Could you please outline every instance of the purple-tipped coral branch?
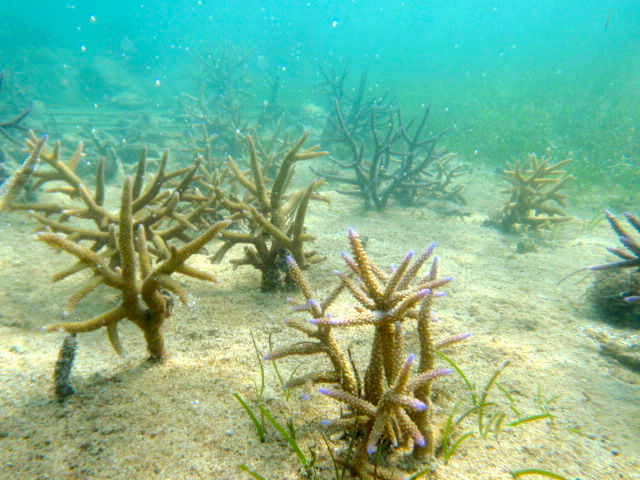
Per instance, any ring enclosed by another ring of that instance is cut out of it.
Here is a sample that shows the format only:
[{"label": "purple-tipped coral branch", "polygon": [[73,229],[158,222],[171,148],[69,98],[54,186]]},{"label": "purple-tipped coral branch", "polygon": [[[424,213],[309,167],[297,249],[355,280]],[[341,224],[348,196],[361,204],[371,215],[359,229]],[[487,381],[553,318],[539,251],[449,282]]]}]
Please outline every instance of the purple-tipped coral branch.
[{"label": "purple-tipped coral branch", "polygon": [[[605,313],[618,315],[630,304],[640,303],[640,277],[637,270],[610,276],[611,280],[605,280],[609,272],[636,268],[640,270],[640,242],[632,236],[632,232],[623,226],[620,221],[607,209],[605,215],[611,227],[618,236],[620,243],[626,248],[605,247],[608,251],[620,259],[619,261],[590,266],[586,268],[597,273],[604,272],[597,276],[592,293],[596,305],[601,308]],[[636,232],[640,232],[640,218],[625,211],[624,216]],[[625,302],[620,302],[621,298]]]},{"label": "purple-tipped coral branch", "polygon": [[[453,277],[438,277],[438,259],[434,256],[428,273],[420,279],[419,272],[436,249],[434,243],[420,255],[410,252],[395,266],[388,270],[382,269],[368,257],[356,231],[349,228],[348,237],[352,254],[342,254],[351,275],[336,272],[340,281],[339,287],[321,300],[315,295],[295,262],[289,261],[290,270],[306,300],[306,304],[297,303],[296,311],[308,311],[312,317],[308,323],[287,319],[287,325],[306,334],[311,339],[275,350],[266,358],[271,359],[304,354],[327,354],[334,368],[334,372],[312,372],[289,382],[288,386],[308,386],[313,383],[334,384],[320,389],[321,393],[346,405],[350,409],[341,419],[328,422],[332,427],[349,429],[358,428],[362,438],[353,457],[347,463],[353,474],[362,478],[371,478],[369,456],[382,443],[413,451],[415,458],[427,460],[433,458],[436,446],[431,405],[431,384],[439,377],[450,374],[451,369],[435,369],[436,348],[457,344],[470,336],[466,333],[457,334],[436,342],[433,335],[434,321],[432,305],[436,298],[444,295],[438,289],[452,281]],[[363,326],[372,325],[374,330],[369,360],[362,382],[358,381],[355,368],[336,341],[333,332],[334,328]],[[332,315],[328,312],[333,300],[344,291],[348,292],[357,303],[351,313]],[[406,322],[416,322],[419,344],[419,355],[408,355],[405,351],[405,326]],[[395,478],[388,474],[374,478]],[[379,476],[381,467],[376,466]]]},{"label": "purple-tipped coral branch", "polygon": [[[605,214],[613,230],[618,234],[620,242],[626,247],[629,252],[612,247],[606,247],[609,252],[622,259],[621,261],[587,267],[593,271],[601,270],[618,269],[640,267],[640,243],[633,238],[630,234],[610,211],[606,209]],[[640,219],[630,213],[626,212],[623,214],[636,231],[640,232]]]}]

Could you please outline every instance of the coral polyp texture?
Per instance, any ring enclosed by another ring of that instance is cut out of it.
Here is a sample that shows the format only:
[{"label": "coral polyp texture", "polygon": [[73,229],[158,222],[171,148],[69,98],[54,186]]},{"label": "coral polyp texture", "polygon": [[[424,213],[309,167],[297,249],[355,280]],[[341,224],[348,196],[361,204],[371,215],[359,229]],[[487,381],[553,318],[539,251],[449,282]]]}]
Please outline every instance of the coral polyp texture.
[{"label": "coral polyp texture", "polygon": [[[381,268],[368,257],[358,234],[351,228],[348,235],[352,253],[342,253],[349,272],[335,272],[340,281],[339,285],[322,299],[316,296],[294,260],[289,258],[290,270],[307,302],[301,304],[291,300],[295,311],[307,311],[312,318],[308,323],[298,319],[285,321],[287,325],[306,334],[311,339],[274,350],[265,358],[272,360],[294,355],[326,355],[330,361],[332,370],[312,372],[290,380],[286,387],[306,386],[308,396],[314,384],[332,384],[319,389],[321,393],[346,405],[349,409],[341,418],[324,423],[333,427],[358,432],[355,454],[341,459],[359,478],[403,478],[379,465],[370,464],[370,455],[380,447],[388,445],[403,452],[411,452],[417,460],[433,460],[437,441],[433,424],[431,401],[431,388],[434,380],[452,371],[435,367],[436,350],[458,343],[468,337],[466,332],[435,341],[433,333],[434,317],[432,309],[435,299],[444,295],[439,289],[451,282],[453,277],[438,277],[438,257],[433,257],[434,243],[422,253],[409,252],[401,262],[387,270]],[[370,354],[362,382],[354,364],[334,337],[334,329],[367,326],[374,326]],[[346,290],[357,303],[352,314],[332,315],[328,311],[335,299]],[[419,342],[419,355],[408,355],[405,348],[405,332],[408,323],[415,324]],[[420,275],[420,270],[431,259],[429,273]]]},{"label": "coral polyp texture", "polygon": [[560,191],[576,178],[562,169],[573,160],[568,159],[552,164],[551,159],[551,150],[547,149],[544,158],[540,161],[534,153],[526,162],[507,163],[507,167],[500,176],[512,185],[500,193],[507,193],[509,197],[504,206],[497,210],[492,216],[488,223],[506,231],[511,231],[519,227],[528,227],[535,229],[551,228],[552,225],[565,222],[573,219],[565,213],[567,195]]}]

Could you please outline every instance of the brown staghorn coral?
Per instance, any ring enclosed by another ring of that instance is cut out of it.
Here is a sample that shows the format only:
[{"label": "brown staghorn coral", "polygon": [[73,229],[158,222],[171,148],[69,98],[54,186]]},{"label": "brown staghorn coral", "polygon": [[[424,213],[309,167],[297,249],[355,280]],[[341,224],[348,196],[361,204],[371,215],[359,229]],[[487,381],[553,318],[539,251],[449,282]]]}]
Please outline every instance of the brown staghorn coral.
[{"label": "brown staghorn coral", "polygon": [[260,68],[258,58],[254,51],[240,44],[224,41],[207,49],[194,57],[196,61],[196,66],[190,76],[194,80],[196,93],[183,93],[184,100],[181,116],[187,128],[185,134],[191,147],[201,151],[202,155],[207,157],[207,152],[212,152],[214,146],[209,139],[214,134],[217,138],[216,151],[236,156],[240,154],[242,145],[238,140],[243,138],[246,132],[275,128],[285,118],[285,109],[279,104],[278,97],[282,84],[278,73]]},{"label": "brown staghorn coral", "polygon": [[[86,321],[57,323],[44,328],[48,330],[61,330],[71,333],[80,333],[106,327],[110,341],[116,351],[121,354],[123,350],[117,331],[118,321],[128,318],[144,332],[151,358],[161,361],[166,355],[161,328],[163,322],[171,313],[172,293],[184,303],[189,303],[186,291],[172,276],[175,272],[206,281],[216,281],[211,274],[189,267],[185,262],[192,255],[201,251],[230,221],[218,222],[201,234],[198,227],[210,225],[206,217],[218,208],[215,200],[188,191],[196,176],[200,161],[196,160],[193,166],[171,172],[167,171],[168,152],[164,153],[149,183],[145,182],[148,159],[146,148],[142,151],[134,179],[126,177],[121,195],[119,212],[107,209],[106,188],[104,177],[104,157],[98,162],[94,188],[76,173],[76,168],[84,156],[82,142],[67,161],[63,161],[61,143],[57,141],[52,149],[47,149],[40,138],[33,135],[27,142],[27,148],[42,159],[41,167],[33,173],[34,189],[66,195],[70,200],[50,203],[13,204],[12,209],[30,211],[30,215],[46,228],[37,238],[53,247],[73,255],[79,260],[54,276],[56,282],[87,269],[92,272],[91,278],[69,298],[63,310],[65,316],[70,314],[81,301],[102,284],[121,292],[121,304],[111,310]],[[179,249],[176,242],[184,244]]]},{"label": "brown staghorn coral", "polygon": [[[417,460],[430,460],[434,457],[436,443],[431,414],[431,383],[451,370],[434,368],[435,350],[463,341],[469,334],[458,334],[438,342],[434,339],[432,306],[434,298],[441,295],[436,290],[452,281],[451,277],[438,278],[438,260],[434,257],[428,274],[419,277],[420,270],[432,256],[435,243],[420,255],[410,252],[401,263],[386,272],[369,259],[356,232],[350,228],[349,233],[352,255],[342,253],[351,274],[336,272],[342,283],[322,300],[317,299],[292,258],[289,259],[292,273],[307,301],[294,307],[298,311],[308,311],[312,317],[311,324],[289,319],[286,324],[306,334],[312,340],[297,343],[273,351],[265,358],[273,360],[293,355],[325,354],[329,357],[334,370],[326,372],[315,372],[290,380],[288,387],[317,384],[334,384],[331,388],[321,388],[320,392],[347,405],[350,411],[340,419],[327,423],[336,427],[359,431],[359,440],[353,457],[344,459],[353,473],[361,478],[398,478],[396,475],[369,463],[369,456],[380,444],[389,444],[404,451],[411,450]],[[369,363],[362,384],[358,380],[357,371],[333,336],[333,328],[357,326],[372,325],[374,330]],[[406,356],[404,341],[406,322],[416,322],[420,348],[417,372],[412,376],[411,371],[416,359],[415,355]],[[343,290],[347,290],[358,303],[353,314],[342,316],[332,316],[327,312],[331,304]]]},{"label": "brown staghorn coral", "polygon": [[[237,133],[249,129],[255,123],[247,115],[247,105],[255,97],[253,84],[256,78],[252,72],[253,52],[241,45],[235,45],[231,42],[225,41],[194,57],[197,65],[190,77],[197,83],[198,94],[194,95],[187,93],[183,93],[184,100],[183,115],[185,123],[190,126],[186,134],[190,137],[190,143],[202,145],[203,133],[208,137],[209,132],[217,134],[225,152],[238,153]],[[199,130],[199,139],[192,134],[192,130]]]},{"label": "brown staghorn coral", "polygon": [[[50,232],[38,233],[38,239],[57,249],[70,253],[78,259],[78,263],[68,270],[58,275],[58,279],[86,269],[92,271],[93,277],[71,297],[67,309],[72,309],[78,302],[101,284],[120,291],[121,298],[119,306],[86,321],[53,323],[44,328],[48,331],[58,330],[73,334],[86,332],[105,327],[112,346],[121,355],[123,349],[118,333],[118,323],[125,318],[133,322],[143,331],[151,359],[161,361],[167,356],[161,329],[164,320],[171,315],[172,294],[176,295],[185,304],[190,303],[185,289],[171,277],[176,272],[201,280],[216,281],[209,273],[198,270],[185,264],[188,258],[198,252],[224,228],[229,225],[229,221],[219,222],[180,248],[169,246],[169,256],[154,266],[148,246],[144,225],[134,219],[133,181],[126,177],[123,187],[117,225],[113,222],[109,228],[109,242],[104,252],[97,252],[66,236]],[[118,251],[119,266],[110,266],[108,260],[112,251]]]},{"label": "brown staghorn coral", "polygon": [[507,167],[500,177],[510,183],[511,187],[500,192],[510,194],[506,204],[495,212],[487,223],[496,226],[505,231],[512,231],[517,225],[528,226],[534,229],[550,228],[552,224],[565,222],[572,219],[564,210],[568,196],[560,192],[568,183],[576,178],[561,169],[573,160],[569,159],[551,164],[551,152],[548,148],[541,162],[534,153],[526,162],[517,162],[514,166],[507,162]]},{"label": "brown staghorn coral", "polygon": [[4,211],[10,208],[21,191],[32,177],[38,164],[41,152],[47,139],[47,135],[43,135],[35,143],[31,152],[20,168],[10,174],[8,178],[0,185],[0,212]]},{"label": "brown staghorn coral", "polygon": [[[67,161],[62,161],[62,148],[59,140],[51,150],[42,146],[40,154],[41,166],[33,175],[34,183],[30,190],[43,190],[47,193],[61,193],[69,197],[69,202],[13,204],[12,210],[29,210],[32,217],[55,232],[66,233],[73,241],[91,241],[91,251],[100,251],[109,243],[109,225],[119,225],[119,216],[106,208],[106,187],[104,174],[105,158],[99,158],[93,187],[76,173],[77,164],[84,158],[84,143],[80,143]],[[196,159],[193,166],[169,172],[167,166],[169,159],[168,151],[164,152],[158,164],[156,173],[145,183],[145,178],[149,161],[146,148],[143,147],[132,184],[134,223],[144,225],[146,235],[152,244],[150,251],[159,258],[168,258],[167,242],[178,240],[187,244],[193,237],[187,232],[198,230],[198,226],[207,226],[207,216],[218,209],[215,200],[188,191],[199,167],[200,159]],[[27,148],[32,151],[37,148],[37,136],[27,140]],[[74,223],[72,219],[91,222],[94,228],[85,227]],[[111,264],[116,264],[118,260],[114,258]],[[117,256],[117,252],[113,251],[112,256]]]},{"label": "brown staghorn coral", "polygon": [[[304,385],[306,398],[310,397],[313,385],[317,383],[331,383],[340,384],[346,392],[355,394],[358,390],[356,375],[346,355],[335,339],[332,325],[314,324],[295,319],[288,319],[284,322],[290,327],[302,332],[314,340],[298,343],[272,351],[265,359],[274,360],[293,355],[327,354],[333,366],[333,371],[315,372],[299,377],[293,378],[285,385],[286,389]],[[346,287],[345,283],[341,283],[322,299],[318,300],[293,257],[287,257],[289,271],[306,300],[304,304],[299,304],[293,299],[288,299],[296,311],[308,311],[314,322],[327,316],[327,309]]]},{"label": "brown staghorn coral", "polygon": [[294,173],[295,165],[301,161],[327,155],[325,151],[318,151],[319,146],[302,149],[310,133],[308,131],[281,157],[275,178],[269,188],[269,180],[265,174],[265,167],[260,162],[256,146],[251,136],[247,137],[250,156],[250,165],[253,179],[249,178],[232,158],[228,157],[228,164],[235,180],[245,192],[244,198],[239,197],[218,187],[212,188],[221,207],[230,213],[237,226],[237,230],[227,230],[221,236],[224,243],[215,253],[212,258],[213,262],[221,261],[229,250],[236,245],[245,244],[244,257],[230,261],[236,266],[249,264],[261,272],[261,292],[272,291],[280,287],[282,274],[284,271],[284,287],[289,288],[294,283],[286,270],[286,257],[291,254],[301,268],[324,260],[315,251],[305,251],[305,243],[315,239],[306,233],[305,218],[309,203],[312,199],[328,201],[315,192],[324,182],[320,180],[312,182],[308,187],[286,195]]}]

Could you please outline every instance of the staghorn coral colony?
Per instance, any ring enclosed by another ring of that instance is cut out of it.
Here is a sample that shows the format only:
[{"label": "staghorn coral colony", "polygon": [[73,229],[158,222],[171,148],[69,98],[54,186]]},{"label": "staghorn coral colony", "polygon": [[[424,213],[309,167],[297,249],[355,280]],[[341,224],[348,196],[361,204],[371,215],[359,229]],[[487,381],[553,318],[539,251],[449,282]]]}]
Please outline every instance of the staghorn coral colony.
[{"label": "staghorn coral colony", "polygon": [[[114,350],[122,356],[124,348],[117,326],[126,318],[143,332],[151,360],[162,361],[167,357],[162,325],[171,314],[174,296],[187,306],[190,302],[186,289],[172,276],[179,274],[214,283],[215,279],[209,272],[189,266],[186,261],[218,236],[220,243],[212,258],[219,261],[236,244],[245,244],[244,257],[231,262],[236,265],[250,264],[261,272],[261,291],[277,289],[283,271],[285,285],[298,287],[308,301],[295,309],[309,312],[312,323],[292,321],[288,325],[307,334],[313,341],[282,348],[271,353],[268,358],[322,353],[328,356],[333,369],[292,379],[288,387],[322,385],[320,392],[346,405],[349,411],[330,425],[339,428],[358,428],[360,439],[355,457],[342,460],[354,475],[375,478],[396,478],[382,469],[373,473],[369,458],[375,449],[391,445],[397,449],[413,451],[415,458],[428,461],[434,457],[436,441],[431,415],[431,383],[451,370],[434,368],[435,350],[466,339],[467,333],[436,342],[433,335],[432,303],[452,277],[438,277],[438,259],[432,256],[435,244],[420,254],[411,251],[400,264],[385,271],[369,259],[355,230],[348,231],[352,254],[342,253],[349,273],[336,272],[341,283],[326,298],[316,298],[301,271],[323,258],[305,249],[305,243],[314,239],[306,233],[305,216],[311,200],[327,200],[316,192],[324,183],[320,179],[288,195],[296,163],[326,155],[318,146],[303,149],[308,133],[262,161],[252,137],[247,135],[249,175],[229,156],[227,172],[209,172],[200,156],[192,166],[168,172],[169,151],[153,162],[143,148],[133,177],[124,177],[117,212],[108,209],[104,156],[98,160],[93,182],[89,183],[75,172],[85,155],[82,141],[65,161],[60,140],[51,149],[46,146],[47,137],[32,134],[27,141],[28,156],[24,165],[3,185],[3,208],[26,212],[42,226],[37,239],[76,258],[53,278],[57,282],[88,271],[89,279],[69,298],[63,310],[65,316],[71,315],[78,304],[103,284],[118,292],[119,304],[87,320],[58,322],[45,326],[46,330],[67,332],[55,370],[55,394],[61,402],[75,391],[70,378],[80,333],[104,328]],[[371,358],[361,382],[359,372],[333,336],[333,328],[363,326],[374,325]],[[31,190],[62,196],[68,201],[19,203],[14,193],[32,179]],[[333,317],[329,312],[333,300],[345,290],[359,303],[354,313]],[[415,324],[420,344],[419,356],[407,354],[404,345],[406,323]],[[155,174],[146,175],[150,163],[157,163]],[[430,260],[431,266],[426,274],[419,272]],[[39,159],[44,165],[35,170]]]},{"label": "staghorn coral colony", "polygon": [[[67,267],[54,275],[54,283],[84,273],[88,280],[69,297],[62,311],[66,318],[98,288],[106,286],[117,294],[118,304],[87,320],[67,320],[47,325],[44,330],[66,332],[54,376],[56,395],[61,401],[74,393],[70,375],[81,333],[104,328],[114,350],[122,356],[124,349],[118,326],[128,319],[143,333],[150,359],[160,363],[168,357],[162,326],[171,315],[175,296],[187,307],[193,302],[178,275],[213,283],[216,279],[208,269],[190,266],[190,258],[205,253],[213,264],[228,260],[233,267],[252,266],[259,276],[259,291],[299,290],[305,301],[289,300],[298,316],[284,322],[303,339],[285,340],[264,358],[273,362],[286,357],[321,357],[328,366],[288,379],[286,389],[300,388],[311,402],[323,395],[340,405],[340,417],[324,421],[324,426],[342,433],[333,444],[343,447],[336,459],[352,476],[365,479],[401,479],[435,461],[443,442],[442,419],[435,416],[433,385],[453,370],[437,367],[436,352],[468,339],[470,332],[437,338],[434,306],[454,277],[440,275],[435,243],[421,252],[411,251],[396,264],[383,269],[367,255],[363,240],[353,228],[348,231],[349,252],[342,253],[346,271],[336,271],[337,284],[329,293],[315,293],[306,271],[326,259],[322,252],[308,246],[316,239],[306,220],[314,202],[330,203],[321,190],[327,185],[341,194],[358,198],[366,209],[384,212],[393,200],[401,205],[417,204],[426,197],[466,204],[458,179],[465,172],[452,153],[438,146],[444,133],[428,133],[429,106],[413,120],[405,123],[401,108],[386,97],[366,99],[366,74],[357,89],[345,89],[346,69],[342,75],[322,72],[331,107],[322,135],[322,143],[331,147],[331,156],[318,145],[307,147],[310,131],[295,137],[283,118],[273,121],[277,88],[254,124],[241,108],[251,81],[241,67],[248,55],[227,45],[218,60],[206,59],[209,75],[198,96],[187,95],[188,141],[194,160],[184,167],[170,172],[168,149],[156,158],[143,146],[137,162],[123,179],[117,200],[109,198],[105,171],[114,151],[98,145],[102,154],[88,162],[83,141],[66,159],[60,140],[48,147],[48,136],[31,133],[26,142],[27,158],[0,188],[0,211],[26,212],[40,227],[36,239],[71,256]],[[488,221],[502,230],[542,230],[567,221],[565,188],[574,178],[564,169],[572,160],[552,162],[549,149],[543,157],[508,165],[500,177],[510,183],[507,202]],[[594,272],[617,271],[638,266],[640,246],[609,211],[606,216],[626,250],[608,248],[622,261],[590,267]],[[357,363],[339,339],[341,329],[358,329],[369,361]],[[628,304],[638,303],[637,271],[632,282],[619,296]],[[0,125],[0,134],[22,130],[22,116]],[[308,163],[315,178],[301,185],[295,169]],[[418,351],[414,355],[405,345],[409,332],[416,332]],[[26,190],[46,200],[20,202],[20,193]],[[95,163],[93,178],[79,172],[81,164]],[[335,305],[347,296],[353,307],[342,311]],[[630,225],[640,232],[640,220],[626,213]]]},{"label": "staghorn coral colony", "polygon": [[507,163],[507,168],[501,173],[501,178],[510,183],[510,187],[501,192],[510,195],[505,204],[492,214],[487,224],[496,226],[502,230],[509,232],[521,228],[530,228],[534,230],[549,229],[552,225],[569,221],[571,217],[565,212],[567,195],[560,191],[576,178],[561,169],[573,161],[569,159],[555,163],[551,163],[551,150],[547,149],[544,157],[540,161],[534,153],[527,161],[517,162],[513,165]]},{"label": "staghorn coral colony", "polygon": [[[303,269],[324,259],[314,251],[305,250],[305,242],[311,242],[315,238],[306,232],[305,218],[310,200],[328,201],[326,197],[321,196],[315,191],[325,183],[321,180],[313,181],[309,186],[286,196],[298,162],[323,156],[328,152],[318,151],[319,146],[301,150],[309,135],[309,131],[282,153],[282,159],[260,163],[255,143],[251,136],[247,137],[253,181],[248,178],[232,158],[228,157],[228,165],[234,179],[246,193],[241,199],[232,193],[226,194],[221,187],[213,187],[213,194],[238,228],[234,231],[227,231],[222,234],[223,244],[212,257],[212,261],[219,263],[236,244],[245,244],[244,257],[230,261],[236,266],[250,265],[261,272],[261,291],[266,292],[281,288],[291,288],[293,281],[286,268],[286,257],[291,254]],[[271,186],[267,186],[267,172],[274,162],[277,170]]]},{"label": "staghorn coral colony", "polygon": [[348,65],[341,74],[320,69],[324,82],[321,87],[321,93],[328,98],[332,112],[327,118],[327,123],[323,135],[329,145],[341,154],[329,157],[336,171],[314,170],[323,178],[340,187],[337,191],[342,194],[359,198],[366,209],[384,211],[392,198],[404,205],[414,204],[423,199],[438,199],[467,204],[462,192],[463,186],[455,183],[457,178],[465,173],[462,165],[453,163],[457,156],[436,145],[445,132],[429,135],[427,125],[431,107],[426,107],[422,113],[408,122],[404,120],[401,107],[390,102],[387,93],[380,98],[367,96],[367,74],[363,74],[353,94],[347,94]]},{"label": "staghorn coral colony", "polygon": [[[351,252],[342,254],[349,273],[335,272],[341,283],[323,299],[316,297],[292,256],[288,260],[291,271],[307,302],[293,307],[298,311],[306,311],[311,317],[310,323],[299,320],[289,320],[286,325],[305,334],[311,340],[296,343],[273,351],[265,359],[272,360],[294,355],[327,355],[333,370],[315,372],[290,380],[284,387],[304,386],[308,395],[314,384],[328,384],[333,386],[320,388],[319,392],[346,405],[348,410],[339,419],[327,422],[329,426],[350,432],[357,431],[358,442],[353,455],[342,459],[353,473],[361,478],[401,478],[394,473],[370,462],[370,456],[378,449],[389,445],[400,451],[412,452],[415,459],[432,461],[435,455],[436,437],[431,408],[431,384],[437,378],[452,373],[450,369],[435,368],[436,350],[455,344],[469,337],[467,332],[436,341],[433,334],[434,318],[432,308],[434,300],[444,294],[439,290],[452,281],[453,277],[438,277],[438,257],[432,259],[435,243],[419,255],[413,250],[398,264],[387,270],[381,268],[368,257],[356,232],[351,228],[348,233]],[[360,382],[358,372],[334,337],[333,329],[367,326],[374,326],[369,363],[364,370],[364,378]],[[336,314],[329,311],[334,300],[345,290],[357,301],[354,312]],[[407,324],[415,324],[419,342],[419,355],[407,355],[404,343]],[[431,263],[428,273],[419,273],[430,259]]]},{"label": "staghorn coral colony", "polygon": [[[412,470],[433,460],[442,441],[432,403],[432,383],[453,370],[436,367],[436,352],[467,339],[469,332],[435,340],[433,305],[454,277],[439,277],[438,258],[434,256],[435,243],[420,253],[411,251],[398,264],[384,269],[369,258],[359,235],[352,229],[347,233],[352,252],[342,254],[347,272],[335,272],[340,282],[328,295],[316,296],[302,271],[325,258],[305,246],[315,238],[307,233],[306,214],[312,201],[329,201],[317,191],[325,183],[320,178],[289,194],[297,163],[328,155],[317,146],[304,149],[309,133],[294,141],[281,141],[279,148],[266,147],[250,134],[243,138],[249,160],[235,160],[230,156],[223,162],[198,156],[191,166],[169,172],[169,151],[152,160],[144,147],[132,175],[124,178],[116,211],[110,209],[105,176],[105,157],[98,158],[93,181],[88,181],[76,172],[87,154],[81,141],[66,161],[60,140],[47,148],[47,137],[32,133],[27,141],[28,159],[3,186],[3,209],[26,212],[41,225],[37,239],[76,258],[52,278],[56,283],[77,274],[89,273],[89,278],[65,303],[63,314],[70,317],[77,305],[103,284],[118,293],[119,304],[87,320],[57,322],[46,326],[44,330],[67,332],[54,373],[56,397],[62,402],[76,391],[71,381],[79,334],[104,328],[114,350],[122,356],[125,350],[117,327],[124,319],[133,322],[143,333],[151,361],[162,362],[168,357],[162,326],[171,313],[175,296],[185,305],[191,304],[187,290],[174,276],[178,274],[215,283],[212,273],[188,265],[189,257],[204,252],[207,245],[217,241],[211,260],[219,263],[236,245],[245,245],[243,257],[230,260],[234,266],[251,265],[260,272],[262,292],[298,287],[306,301],[293,307],[311,317],[310,321],[288,320],[285,324],[307,336],[307,340],[273,350],[266,358],[270,360],[299,355],[325,355],[331,368],[291,378],[286,388],[302,387],[310,399],[316,386],[321,394],[345,406],[339,419],[325,421],[327,427],[354,434],[354,451],[336,458],[355,478],[396,479],[406,476],[387,454],[390,448],[399,453],[410,453],[414,462],[403,467]],[[335,329],[373,327],[368,364],[357,366],[350,357],[349,349],[337,343]],[[18,203],[16,193],[30,182],[29,191],[56,195],[56,201]],[[352,312],[332,312],[333,302],[341,295],[349,295],[356,303]],[[411,328],[417,332],[419,353],[408,354],[404,338]]]},{"label": "staghorn coral colony", "polygon": [[[54,276],[54,282],[89,273],[88,279],[71,295],[63,309],[64,316],[70,316],[77,305],[102,285],[118,291],[119,304],[89,319],[57,322],[46,326],[44,330],[67,332],[54,375],[56,396],[61,402],[74,393],[71,371],[78,343],[78,334],[104,328],[114,350],[121,355],[125,352],[118,327],[122,320],[132,321],[143,333],[151,361],[161,362],[168,357],[162,327],[172,312],[174,296],[187,306],[191,303],[185,287],[173,277],[178,274],[214,283],[212,273],[188,265],[189,258],[204,251],[208,243],[218,241],[212,260],[219,261],[237,244],[245,244],[244,257],[230,261],[235,265],[250,265],[261,272],[261,291],[297,287],[307,300],[294,308],[311,316],[310,322],[291,320],[286,324],[310,337],[308,341],[279,348],[266,357],[271,360],[293,355],[326,354],[332,368],[292,378],[287,387],[303,386],[310,397],[313,386],[321,386],[320,392],[347,407],[340,419],[326,422],[333,428],[357,431],[356,454],[339,459],[346,468],[360,478],[397,478],[397,470],[370,462],[373,452],[391,447],[400,452],[411,452],[417,461],[433,461],[439,436],[434,425],[431,392],[432,383],[452,370],[435,367],[435,351],[467,339],[466,333],[439,340],[434,339],[432,305],[453,278],[438,276],[438,258],[433,256],[435,243],[421,253],[411,252],[398,264],[384,270],[369,258],[356,231],[349,229],[350,254],[342,253],[348,272],[336,272],[340,285],[321,299],[314,294],[302,271],[324,259],[304,246],[314,238],[308,234],[305,219],[311,200],[328,200],[317,192],[325,181],[315,179],[308,186],[288,194],[297,163],[327,155],[317,147],[303,148],[308,132],[294,142],[284,142],[278,152],[265,155],[266,149],[247,135],[248,171],[229,156],[224,170],[208,171],[205,159],[198,157],[190,167],[168,171],[169,154],[166,150],[159,159],[150,159],[146,148],[142,150],[133,177],[125,176],[116,212],[108,208],[104,156],[97,161],[94,180],[89,183],[76,172],[85,155],[82,141],[65,161],[60,140],[49,149],[46,136],[32,134],[26,143],[29,154],[24,166],[16,172],[21,189],[31,179],[30,191],[57,195],[54,202],[17,203],[11,178],[4,205],[7,210],[25,211],[42,226],[37,239],[76,258]],[[334,329],[368,326],[374,326],[369,365],[357,367],[334,337]],[[358,303],[353,312],[330,312],[334,299],[346,292]],[[408,325],[415,327],[419,342],[419,354],[408,354],[404,343]],[[150,164],[156,164],[155,172],[148,173]],[[428,272],[420,272],[429,263]]]},{"label": "staghorn coral colony", "polygon": [[[202,280],[216,281],[211,274],[186,265],[186,261],[219,234],[231,222],[222,221],[210,226],[202,233],[191,238],[186,232],[211,208],[210,201],[188,206],[179,204],[184,201],[183,193],[193,179],[198,164],[180,171],[166,172],[168,153],[164,154],[157,172],[148,186],[144,189],[144,176],[147,160],[146,150],[141,154],[136,178],[126,177],[122,188],[119,211],[115,214],[105,208],[104,159],[100,161],[97,170],[94,191],[73,172],[84,150],[81,143],[67,163],[61,161],[61,143],[57,142],[52,150],[45,149],[43,138],[35,143],[32,138],[27,144],[35,154],[39,154],[51,168],[36,172],[36,188],[58,179],[67,185],[54,187],[76,201],[72,204],[51,204],[41,203],[12,205],[17,209],[29,209],[32,217],[47,228],[38,233],[37,239],[56,249],[64,251],[76,257],[77,261],[53,277],[56,282],[86,270],[91,272],[91,278],[72,295],[64,308],[65,316],[69,315],[80,302],[102,284],[120,292],[120,305],[88,320],[56,323],[47,326],[46,330],[58,330],[73,334],[106,328],[111,345],[118,354],[124,354],[124,349],[118,333],[118,323],[124,319],[130,320],[143,331],[151,359],[161,362],[167,354],[161,328],[165,319],[171,315],[171,307],[174,294],[185,304],[189,303],[187,292],[171,275],[178,273]],[[174,188],[162,189],[166,181],[181,178]],[[170,244],[175,238],[185,243],[180,247]],[[93,228],[79,225],[88,221]]]},{"label": "staghorn coral colony", "polygon": [[[63,161],[60,140],[50,150],[45,146],[46,136],[38,137],[32,132],[26,144],[30,154],[22,167],[4,182],[0,191],[1,208],[26,211],[45,228],[36,237],[54,248],[72,254],[78,260],[54,276],[55,283],[85,270],[91,272],[91,278],[70,297],[62,313],[69,316],[79,303],[102,284],[119,291],[120,304],[96,317],[82,321],[58,322],[44,328],[75,334],[105,328],[114,350],[122,356],[124,349],[118,331],[118,322],[129,319],[143,331],[151,360],[162,361],[167,355],[161,326],[171,313],[174,296],[186,305],[190,303],[187,290],[171,276],[177,273],[201,280],[215,282],[213,275],[184,263],[193,255],[201,252],[218,235],[223,241],[212,258],[219,261],[235,244],[247,244],[244,258],[231,262],[237,265],[250,264],[262,272],[261,291],[269,291],[278,287],[284,256],[293,255],[303,268],[322,260],[314,251],[305,251],[304,244],[314,239],[306,233],[305,217],[310,199],[323,199],[315,192],[323,181],[313,181],[308,187],[289,195],[285,195],[293,177],[295,163],[325,155],[317,146],[302,151],[308,133],[282,152],[281,158],[270,159],[277,165],[275,180],[268,179],[262,170],[252,137],[247,137],[253,181],[249,179],[234,160],[228,157],[229,174],[214,174],[207,171],[200,156],[192,166],[171,172],[167,171],[169,155],[166,150],[158,162],[157,170],[148,183],[145,177],[149,160],[146,148],[142,150],[134,178],[126,177],[122,188],[119,211],[115,213],[106,208],[105,158],[101,157],[97,164],[93,188],[75,172],[84,154],[82,141],[67,161]],[[46,192],[62,194],[70,199],[70,203],[15,203],[16,194],[32,176],[34,180],[32,192],[51,185]],[[232,186],[237,182],[247,192],[241,199],[233,192]],[[40,157],[49,168],[34,171]],[[210,195],[203,194],[196,182]]]}]

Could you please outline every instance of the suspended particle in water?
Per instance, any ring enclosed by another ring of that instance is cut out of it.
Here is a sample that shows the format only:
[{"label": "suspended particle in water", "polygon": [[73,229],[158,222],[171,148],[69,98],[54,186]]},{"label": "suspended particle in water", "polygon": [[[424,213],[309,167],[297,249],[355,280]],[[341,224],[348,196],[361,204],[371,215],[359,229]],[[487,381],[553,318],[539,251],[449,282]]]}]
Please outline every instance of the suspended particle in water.
[{"label": "suspended particle in water", "polygon": [[89,19],[90,23],[96,23],[97,20],[95,16],[93,15],[91,15]]},{"label": "suspended particle in water", "polygon": [[332,22],[332,27],[335,28],[337,27],[338,23],[337,19],[334,19]]}]

